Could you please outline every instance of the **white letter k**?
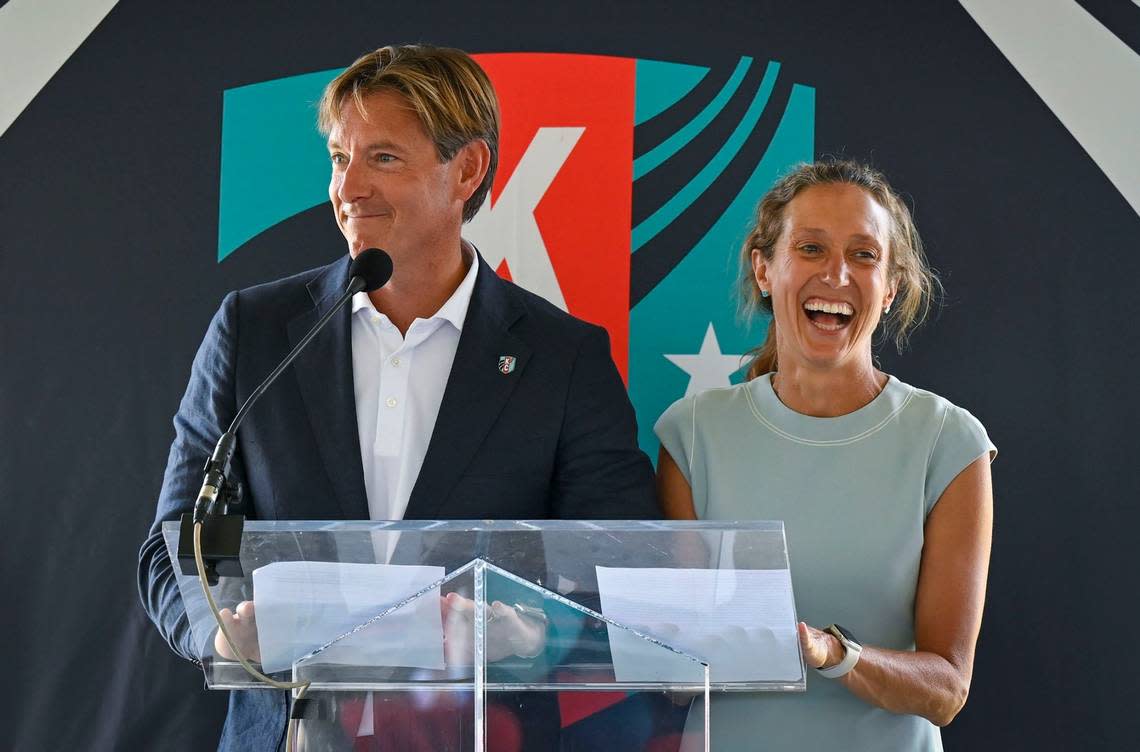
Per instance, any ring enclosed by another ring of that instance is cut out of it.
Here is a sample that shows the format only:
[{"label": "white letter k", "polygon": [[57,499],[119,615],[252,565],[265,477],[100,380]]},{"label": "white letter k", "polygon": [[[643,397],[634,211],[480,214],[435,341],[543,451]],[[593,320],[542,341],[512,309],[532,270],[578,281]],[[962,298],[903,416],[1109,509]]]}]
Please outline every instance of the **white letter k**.
[{"label": "white letter k", "polygon": [[567,306],[534,214],[536,208],[584,131],[584,127],[545,127],[538,130],[493,207],[488,200],[464,230],[464,236],[477,246],[492,269],[497,269],[505,259],[514,282],[565,310]]}]

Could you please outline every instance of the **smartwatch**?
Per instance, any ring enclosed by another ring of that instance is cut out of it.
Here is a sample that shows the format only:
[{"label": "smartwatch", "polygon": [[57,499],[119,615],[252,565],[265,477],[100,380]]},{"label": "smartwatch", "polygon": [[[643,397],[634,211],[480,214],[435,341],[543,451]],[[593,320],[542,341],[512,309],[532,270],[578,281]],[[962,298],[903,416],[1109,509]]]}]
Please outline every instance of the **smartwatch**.
[{"label": "smartwatch", "polygon": [[842,677],[853,669],[860,657],[863,647],[851,632],[838,624],[832,624],[824,630],[838,639],[845,649],[845,655],[839,664],[826,668],[817,668],[818,673],[826,678],[832,679]]}]

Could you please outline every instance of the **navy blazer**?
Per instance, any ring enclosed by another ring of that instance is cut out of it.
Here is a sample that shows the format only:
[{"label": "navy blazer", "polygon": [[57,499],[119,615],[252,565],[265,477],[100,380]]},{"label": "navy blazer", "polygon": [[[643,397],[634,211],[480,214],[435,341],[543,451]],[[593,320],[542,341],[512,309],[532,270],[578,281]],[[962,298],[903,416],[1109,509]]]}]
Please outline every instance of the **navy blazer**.
[{"label": "navy blazer", "polygon": [[[650,462],[637,446],[634,412],[613,361],[605,329],[578,320],[497,275],[478,257],[479,273],[429,446],[404,519],[637,519],[658,517]],[[346,289],[350,259],[345,256],[329,265],[227,295],[212,321],[194,361],[189,384],[174,420],[175,432],[153,525],[139,553],[139,589],[147,613],[174,650],[192,660],[196,653],[172,564],[161,536],[161,524],[191,510],[202,480],[204,461],[244,400]],[[232,476],[246,487],[245,512],[253,519],[368,519],[368,511],[358,438],[351,357],[350,307],[346,306],[263,396],[241,424]],[[287,697],[278,691],[233,691],[220,749],[273,749],[282,742]],[[518,359],[513,373],[501,374],[498,359],[506,354]]]}]

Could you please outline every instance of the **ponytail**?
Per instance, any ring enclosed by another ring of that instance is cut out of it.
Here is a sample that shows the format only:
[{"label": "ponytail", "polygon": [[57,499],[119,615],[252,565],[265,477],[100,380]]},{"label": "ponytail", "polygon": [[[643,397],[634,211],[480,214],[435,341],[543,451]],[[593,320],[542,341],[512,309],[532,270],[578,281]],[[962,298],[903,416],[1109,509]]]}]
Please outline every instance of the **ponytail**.
[{"label": "ponytail", "polygon": [[778,367],[776,341],[776,323],[773,317],[769,324],[766,337],[762,345],[750,351],[751,360],[748,367],[746,379],[751,380],[769,372],[776,371]]}]

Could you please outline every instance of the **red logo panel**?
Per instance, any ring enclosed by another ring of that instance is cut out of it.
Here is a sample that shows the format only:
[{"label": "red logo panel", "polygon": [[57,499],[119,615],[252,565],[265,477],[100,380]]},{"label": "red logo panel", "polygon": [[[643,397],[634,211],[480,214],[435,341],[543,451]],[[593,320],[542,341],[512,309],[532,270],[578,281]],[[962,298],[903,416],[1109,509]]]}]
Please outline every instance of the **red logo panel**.
[{"label": "red logo panel", "polygon": [[[613,357],[624,379],[627,375],[629,330],[629,289],[635,66],[635,59],[586,55],[510,53],[475,55],[497,88],[502,114],[500,161],[491,196],[493,206],[540,127],[580,127],[585,129],[535,210],[535,217],[570,313],[606,328],[611,336]],[[505,262],[498,271],[509,278]]]}]

